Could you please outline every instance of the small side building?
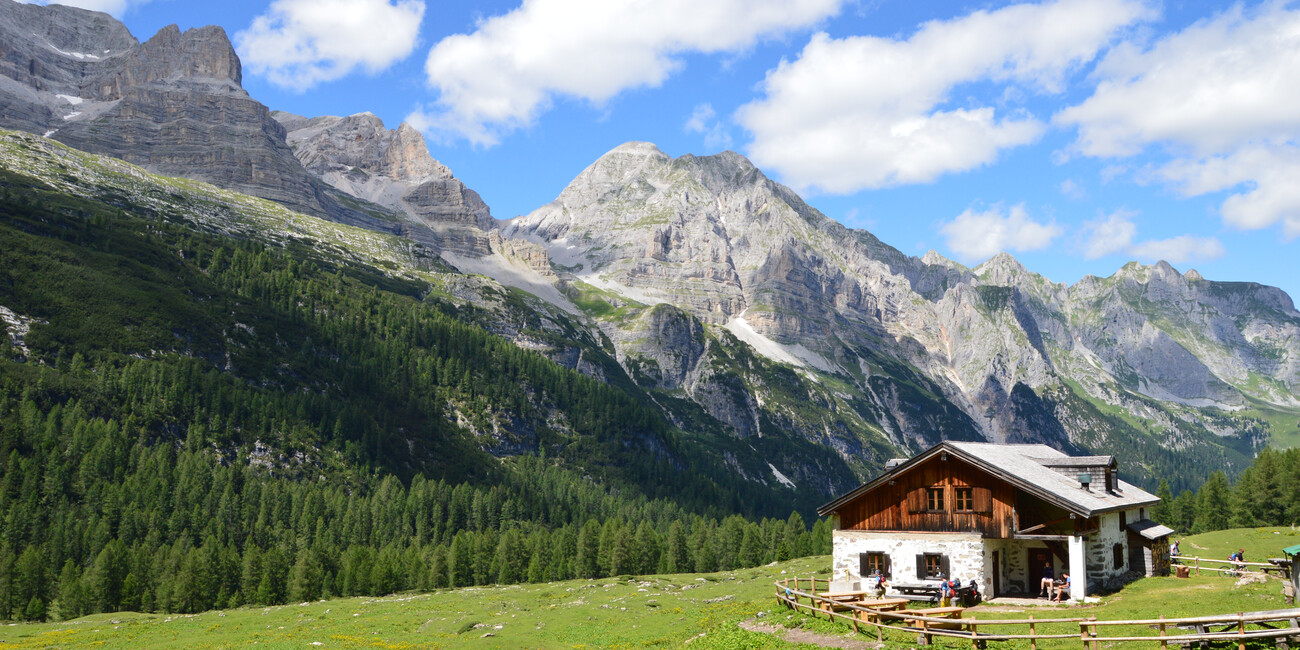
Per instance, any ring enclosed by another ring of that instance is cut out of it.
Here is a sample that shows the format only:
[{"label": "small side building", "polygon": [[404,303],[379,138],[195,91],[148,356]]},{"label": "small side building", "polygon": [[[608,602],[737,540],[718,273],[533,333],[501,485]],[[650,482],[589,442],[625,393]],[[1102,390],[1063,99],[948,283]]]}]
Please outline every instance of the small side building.
[{"label": "small side building", "polygon": [[1086,594],[1121,583],[1131,570],[1146,575],[1168,572],[1168,535],[1174,531],[1147,520],[1147,512],[1160,498],[1118,479],[1113,456],[1073,457],[1044,445],[1014,445],[945,441],[910,459],[891,461],[884,474],[818,509],[821,516],[837,515],[839,521],[833,536],[833,581],[858,582],[878,569],[895,583],[937,581],[941,576],[976,581],[985,597],[1037,594],[1045,564],[1058,577],[1066,571],[1072,576],[1071,598],[1081,600]]}]

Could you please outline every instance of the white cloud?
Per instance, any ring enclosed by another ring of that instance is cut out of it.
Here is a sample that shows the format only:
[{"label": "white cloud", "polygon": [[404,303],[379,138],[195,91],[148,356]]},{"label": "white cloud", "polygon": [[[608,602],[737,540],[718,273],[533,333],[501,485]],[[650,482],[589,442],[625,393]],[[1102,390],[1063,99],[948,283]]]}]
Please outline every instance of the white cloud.
[{"label": "white cloud", "polygon": [[1090,260],[1121,252],[1129,249],[1136,235],[1137,229],[1132,220],[1135,213],[1121,209],[1102,219],[1086,222],[1080,232],[1082,252],[1085,258]]},{"label": "white cloud", "polygon": [[839,11],[842,0],[668,0],[625,2],[603,0],[525,0],[519,9],[481,21],[473,33],[448,36],[433,47],[425,64],[429,83],[439,91],[437,105],[421,117],[427,128],[463,137],[478,145],[495,145],[505,133],[530,125],[558,97],[569,97],[600,104],[629,88],[658,86],[683,65],[680,55],[688,53],[738,52],[752,46],[760,39],[807,27]]},{"label": "white cloud", "polygon": [[1087,197],[1087,190],[1081,184],[1077,183],[1072,179],[1067,179],[1059,185],[1060,192],[1068,198],[1079,200]]},{"label": "white cloud", "polygon": [[949,249],[963,262],[970,262],[986,259],[1002,251],[1026,251],[1037,250],[1047,247],[1053,239],[1061,235],[1064,231],[1053,223],[1041,223],[1032,221],[1021,203],[1004,212],[1001,206],[995,206],[986,211],[980,212],[968,209],[951,221],[940,225],[940,233],[944,235]]},{"label": "white cloud", "polygon": [[[1040,5],[1022,4],[991,11],[978,11],[954,20],[928,22],[906,40],[866,36],[837,39],[823,33],[814,36],[795,61],[784,61],[768,74],[763,86],[765,96],[741,108],[736,119],[754,135],[748,152],[758,165],[778,171],[788,183],[800,188],[815,187],[834,193],[933,181],[942,174],[971,169],[993,161],[1001,150],[1037,141],[1046,126],[1024,111],[997,116],[991,106],[951,106],[953,90],[961,84],[985,81],[1009,85],[1020,84],[1038,92],[1062,92],[1068,75],[1090,60],[1126,26],[1153,15],[1143,3],[1135,0],[1061,0]],[[1017,94],[1001,92],[1003,100]]]},{"label": "white cloud", "polygon": [[120,18],[129,8],[145,4],[150,0],[57,0],[57,2],[51,2],[44,0],[34,2],[30,0],[19,0],[26,4],[38,4],[42,5],[57,4],[104,12]]},{"label": "white cloud", "polygon": [[732,145],[732,139],[725,125],[720,120],[716,120],[716,113],[709,102],[696,106],[684,126],[686,132],[703,134],[705,147],[712,151],[729,149]]},{"label": "white cloud", "polygon": [[243,62],[254,74],[262,75],[278,86],[299,90],[344,77],[359,68],[373,75],[410,55],[417,42],[419,27],[426,7],[422,0],[274,0],[263,14],[259,15],[246,30],[237,33],[234,40]]},{"label": "white cloud", "polygon": [[1151,261],[1163,260],[1175,264],[1192,261],[1204,261],[1213,260],[1223,257],[1227,251],[1218,239],[1211,237],[1202,238],[1189,235],[1183,235],[1174,238],[1142,242],[1131,247],[1130,253],[1140,259]]},{"label": "white cloud", "polygon": [[1240,228],[1262,228],[1281,222],[1288,237],[1300,236],[1300,190],[1294,180],[1300,169],[1300,81],[1300,10],[1289,10],[1284,3],[1267,3],[1248,13],[1240,5],[1159,40],[1146,49],[1130,44],[1114,48],[1097,67],[1098,86],[1090,98],[1055,115],[1055,122],[1078,128],[1077,152],[1100,158],[1133,156],[1153,148],[1169,157],[1154,173],[1187,196],[1237,189],[1220,207],[1225,222]]}]

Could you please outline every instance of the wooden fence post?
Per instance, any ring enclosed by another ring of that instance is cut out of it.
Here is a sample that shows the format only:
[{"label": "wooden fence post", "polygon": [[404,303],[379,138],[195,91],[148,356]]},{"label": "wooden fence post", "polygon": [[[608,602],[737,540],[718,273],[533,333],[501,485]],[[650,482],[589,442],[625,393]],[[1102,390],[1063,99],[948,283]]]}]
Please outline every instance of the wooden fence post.
[{"label": "wooden fence post", "polygon": [[1092,641],[1092,650],[1098,650],[1099,644],[1096,621],[1097,619],[1095,615],[1088,618],[1091,620],[1090,630]]},{"label": "wooden fence post", "polygon": [[1195,566],[1197,573],[1198,577],[1201,573],[1200,568],[1200,560],[1199,556],[1196,556],[1195,561]]},{"label": "wooden fence post", "polygon": [[1079,623],[1080,627],[1080,638],[1083,644],[1084,650],[1087,650],[1088,646],[1088,640],[1087,623],[1085,619]]},{"label": "wooden fence post", "polygon": [[1162,615],[1159,617],[1162,622],[1159,625],[1160,635],[1162,639],[1161,644],[1162,649],[1168,649],[1168,642],[1163,638],[1167,636],[1167,625],[1163,622],[1164,616]]},{"label": "wooden fence post", "polygon": [[971,636],[972,650],[978,650],[979,644],[976,619],[972,618],[971,617],[969,625]]},{"label": "wooden fence post", "polygon": [[1245,629],[1244,612],[1238,612],[1239,621],[1238,630],[1239,633],[1238,650],[1246,650]]},{"label": "wooden fence post", "polygon": [[1031,614],[1028,619],[1029,623],[1029,629],[1031,650],[1037,650],[1037,644],[1034,618]]}]

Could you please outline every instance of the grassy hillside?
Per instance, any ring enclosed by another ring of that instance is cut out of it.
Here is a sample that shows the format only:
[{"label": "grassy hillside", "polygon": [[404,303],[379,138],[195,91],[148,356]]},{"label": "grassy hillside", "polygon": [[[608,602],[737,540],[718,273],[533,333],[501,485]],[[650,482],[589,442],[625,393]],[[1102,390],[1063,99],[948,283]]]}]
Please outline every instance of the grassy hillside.
[{"label": "grassy hillside", "polygon": [[772,582],[784,573],[805,576],[830,568],[826,556],[753,569],[701,575],[685,574],[570,581],[536,585],[472,588],[378,598],[355,598],[263,608],[244,608],[186,616],[123,613],[91,616],[57,624],[25,624],[0,628],[0,648],[64,647],[192,649],[256,645],[260,648],[304,648],[318,642],[325,648],[427,648],[471,646],[489,648],[609,648],[676,647],[704,633],[691,648],[762,647],[770,639],[737,629],[735,623],[775,607]]},{"label": "grassy hillside", "polygon": [[[376,598],[354,598],[270,607],[248,607],[194,615],[100,614],[64,622],[0,627],[0,648],[85,647],[112,649],[137,647],[191,649],[256,645],[260,648],[340,647],[347,648],[614,648],[679,647],[690,641],[690,648],[767,648],[814,647],[788,645],[768,635],[742,630],[736,624],[751,619],[788,629],[799,629],[840,639],[853,636],[848,625],[794,613],[775,602],[773,582],[785,577],[828,576],[829,557],[823,556],[734,571],[708,574],[675,574],[557,582],[537,585],[479,587]],[[1142,579],[1092,605],[1025,607],[983,605],[965,614],[984,620],[1088,616],[1111,620],[1190,616],[1283,608],[1278,580],[1240,585],[1234,580],[1208,574],[1183,580],[1170,577]],[[915,635],[887,633],[887,647],[915,647]],[[1040,632],[1077,633],[1078,624],[1039,625]],[[990,648],[1028,649],[1028,642],[996,642]],[[1040,647],[1077,647],[1075,640]],[[1213,544],[1207,535],[1188,540]],[[970,647],[940,640],[939,646]],[[872,642],[874,634],[856,638]]]},{"label": "grassy hillside", "polygon": [[1253,562],[1265,562],[1269,558],[1279,558],[1283,556],[1281,549],[1300,543],[1300,529],[1289,527],[1260,527],[1222,530],[1183,537],[1180,550],[1183,555],[1208,558],[1225,559],[1239,548],[1244,549],[1246,560]]}]

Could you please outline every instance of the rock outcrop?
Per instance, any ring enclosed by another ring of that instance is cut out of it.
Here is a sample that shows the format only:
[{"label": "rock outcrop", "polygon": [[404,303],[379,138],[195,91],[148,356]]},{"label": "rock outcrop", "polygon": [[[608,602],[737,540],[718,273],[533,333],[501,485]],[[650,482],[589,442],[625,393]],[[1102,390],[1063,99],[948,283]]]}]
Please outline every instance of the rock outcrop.
[{"label": "rock outcrop", "polygon": [[299,165],[286,141],[286,133],[267,108],[243,91],[240,62],[223,29],[213,26],[182,31],[174,25],[166,27],[144,43],[138,43],[123,25],[106,14],[56,5],[42,6],[0,1],[0,126],[41,134],[86,151],[113,156],[163,174],[193,178],[233,190],[276,201],[298,211],[379,230],[396,230],[392,221],[336,202],[327,187]]},{"label": "rock outcrop", "polygon": [[404,213],[417,223],[438,231],[470,228],[485,232],[495,228],[495,222],[481,197],[453,176],[449,169],[430,156],[423,135],[404,122],[396,130],[387,130],[379,118],[367,112],[346,117],[329,116],[306,118],[277,111],[273,115],[286,128],[288,141],[299,161],[311,172],[335,188],[352,196]]}]

